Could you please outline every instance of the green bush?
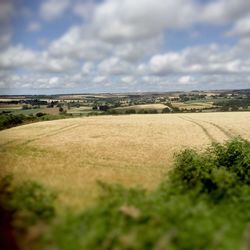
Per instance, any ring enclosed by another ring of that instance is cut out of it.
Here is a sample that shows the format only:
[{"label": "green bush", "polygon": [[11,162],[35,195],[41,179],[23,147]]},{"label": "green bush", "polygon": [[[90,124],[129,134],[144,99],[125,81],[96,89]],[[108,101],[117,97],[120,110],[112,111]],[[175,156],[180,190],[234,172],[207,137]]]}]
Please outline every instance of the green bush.
[{"label": "green bush", "polygon": [[125,114],[136,114],[136,110],[134,109],[127,109],[126,111],[125,109]]},{"label": "green bush", "polygon": [[63,112],[57,115],[52,114],[48,114],[40,112],[39,112],[35,115],[31,114],[29,115],[25,115],[21,114],[17,115],[9,114],[0,114],[0,130],[1,130],[13,127],[20,125],[22,125],[33,122],[45,121],[52,120],[62,119],[70,117],[72,117],[72,115],[71,114],[67,114]]},{"label": "green bush", "polygon": [[193,150],[186,150],[177,157],[174,174],[174,178],[178,179],[189,188],[198,188],[202,192],[214,193],[215,196],[228,195],[232,192],[238,192],[238,187],[245,184],[250,185],[250,143],[247,141],[240,138],[237,138],[224,144],[215,144],[202,154],[200,154]]},{"label": "green bush", "polygon": [[26,118],[25,116],[21,114],[19,115],[5,114],[1,114],[0,117],[0,130],[7,128],[8,128],[22,124]]},{"label": "green bush", "polygon": [[148,110],[143,109],[139,109],[137,112],[137,114],[149,114]]},{"label": "green bush", "polygon": [[39,111],[36,115],[36,117],[41,117],[46,115],[46,113],[40,112]]},{"label": "green bush", "polygon": [[69,211],[56,217],[53,223],[48,221],[56,216],[53,204],[54,196],[43,187],[33,182],[27,182],[15,185],[8,176],[0,182],[0,202],[20,220],[28,226],[41,220],[50,226],[43,238],[42,244],[37,249],[84,250],[95,249],[106,250],[110,249],[129,250],[151,249],[190,250],[196,249],[209,250],[223,250],[250,249],[249,227],[250,223],[250,185],[249,181],[250,155],[250,142],[237,138],[223,144],[214,144],[204,152],[200,153],[193,150],[185,150],[176,156],[176,161],[172,169],[156,190],[150,192],[137,188],[126,189],[120,186],[112,186],[100,183],[103,192],[96,204],[88,209],[81,212]]},{"label": "green bush", "polygon": [[162,112],[163,113],[171,113],[171,111],[169,107],[167,107],[163,109]]},{"label": "green bush", "polygon": [[119,113],[119,111],[114,109],[110,109],[106,111],[106,114],[113,115],[118,115]]},{"label": "green bush", "polygon": [[52,228],[46,238],[47,244],[58,249],[84,249],[177,249],[201,249],[208,250],[213,249],[223,250],[246,249],[250,246],[249,233],[250,213],[249,156],[250,142],[238,138],[222,145],[215,144],[202,154],[192,150],[185,150],[178,155],[173,170],[157,189],[149,193],[139,189],[127,189],[117,186],[113,187],[102,185],[105,192],[96,205],[81,214],[69,213],[57,224]]},{"label": "green bush", "polygon": [[24,182],[20,184],[14,184],[13,177],[8,175],[0,180],[0,192],[1,190],[0,199],[0,203],[3,208],[13,214],[13,217],[20,222],[22,226],[28,225],[36,223],[41,220],[49,220],[55,216],[55,210],[53,204],[56,197],[55,195],[47,190],[42,186],[34,182],[28,181]]},{"label": "green bush", "polygon": [[1,249],[26,249],[27,245],[31,249],[39,249],[40,243],[44,233],[54,217],[55,217],[55,211],[54,204],[55,195],[50,192],[40,185],[36,183],[29,181],[18,184],[15,184],[12,176],[7,176],[0,179],[0,243]]}]

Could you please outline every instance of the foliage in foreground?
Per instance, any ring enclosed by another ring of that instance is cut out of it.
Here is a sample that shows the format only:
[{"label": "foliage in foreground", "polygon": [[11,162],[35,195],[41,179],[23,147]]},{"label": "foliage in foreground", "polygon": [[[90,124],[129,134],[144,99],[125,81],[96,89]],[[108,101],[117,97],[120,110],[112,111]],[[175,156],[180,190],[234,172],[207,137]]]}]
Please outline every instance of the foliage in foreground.
[{"label": "foliage in foreground", "polygon": [[70,213],[62,220],[52,228],[47,237],[47,243],[62,249],[156,249],[229,249],[249,249],[250,245],[250,142],[240,139],[235,139],[223,145],[215,144],[202,154],[192,150],[185,150],[177,156],[175,166],[168,179],[163,182],[158,189],[148,194],[144,190],[132,189],[126,189],[119,187],[111,187],[103,185],[106,193],[94,207],[78,215]]},{"label": "foliage in foreground", "polygon": [[[192,250],[196,249],[241,250],[250,249],[250,142],[237,138],[224,144],[214,144],[203,153],[199,153],[193,150],[185,150],[177,155],[175,165],[167,177],[155,191],[149,193],[141,189],[126,189],[119,186],[111,186],[100,184],[105,192],[94,206],[80,213],[68,212],[56,217],[53,223],[50,222],[49,230],[43,239],[40,249],[80,250],[98,249],[102,250],[109,249],[154,249],[158,250],[165,249],[173,250],[178,249]],[[43,190],[40,195],[48,198],[39,199],[31,207],[27,205],[29,200],[30,192],[26,195],[20,191],[15,194],[10,204],[19,210],[24,208],[32,211],[32,215],[44,216],[45,221],[50,210],[47,206],[53,202],[45,195],[47,191]],[[44,208],[37,210],[36,206]]]},{"label": "foliage in foreground", "polygon": [[[1,249],[11,250],[12,249],[19,249],[16,245],[17,241],[20,249],[26,249],[25,245],[29,245],[30,249],[32,249],[33,240],[36,240],[44,233],[40,225],[48,225],[55,216],[55,209],[53,203],[56,198],[54,194],[47,190],[42,186],[34,182],[28,181],[21,184],[14,184],[13,177],[9,175],[1,179],[0,186],[0,245]],[[30,236],[30,229],[38,226],[36,231],[35,239]]]}]

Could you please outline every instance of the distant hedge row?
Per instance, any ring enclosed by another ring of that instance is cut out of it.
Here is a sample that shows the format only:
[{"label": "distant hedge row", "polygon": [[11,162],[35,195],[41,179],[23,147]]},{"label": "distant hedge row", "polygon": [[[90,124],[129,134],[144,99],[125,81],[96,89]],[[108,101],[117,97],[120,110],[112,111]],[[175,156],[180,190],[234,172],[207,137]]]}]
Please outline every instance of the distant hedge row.
[{"label": "distant hedge row", "polygon": [[71,115],[69,114],[65,114],[53,115],[40,112],[36,113],[38,114],[32,115],[26,115],[20,114],[16,115],[10,114],[0,114],[0,130],[1,130],[29,123],[41,121],[52,120],[62,119],[64,118],[71,117]]}]

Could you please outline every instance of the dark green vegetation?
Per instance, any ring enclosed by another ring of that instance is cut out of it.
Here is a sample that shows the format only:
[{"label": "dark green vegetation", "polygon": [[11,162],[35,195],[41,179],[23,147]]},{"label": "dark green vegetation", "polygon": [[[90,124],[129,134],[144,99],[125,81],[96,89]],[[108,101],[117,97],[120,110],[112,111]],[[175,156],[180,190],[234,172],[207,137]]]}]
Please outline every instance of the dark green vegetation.
[{"label": "dark green vegetation", "polygon": [[71,115],[63,114],[54,115],[50,114],[46,114],[41,112],[36,113],[38,114],[32,115],[25,115],[21,114],[17,115],[11,114],[0,114],[0,130],[1,130],[17,126],[35,122],[44,121],[54,120],[61,119],[69,117],[69,118],[73,117]]},{"label": "dark green vegetation", "polygon": [[[36,240],[39,240],[54,216],[55,216],[55,210],[53,202],[56,196],[40,185],[34,182],[29,181],[19,184],[14,184],[12,176],[7,176],[2,178],[0,184],[0,245],[2,250],[25,249],[28,244],[31,249],[35,249]],[[32,233],[30,232],[36,230],[36,233],[31,237]]]},{"label": "dark green vegetation", "polygon": [[249,106],[250,108],[250,94],[249,94],[245,97],[247,98],[240,98],[242,97],[232,99],[230,100],[221,100],[223,101],[218,100],[214,102],[214,105],[216,105],[220,106],[220,110],[223,111],[230,111],[247,110]]},{"label": "dark green vegetation", "polygon": [[[35,223],[40,220],[48,226],[46,233],[37,240],[39,249],[61,249],[66,250],[93,249],[191,249],[245,250],[250,249],[250,142],[240,138],[236,138],[224,144],[214,144],[202,153],[189,149],[185,150],[176,156],[175,164],[165,179],[155,191],[147,192],[139,188],[128,189],[118,186],[110,186],[100,183],[104,191],[102,195],[94,206],[79,213],[69,211],[55,216],[52,204],[53,196],[38,184],[26,183],[7,192],[7,196],[1,194],[1,201],[7,211],[14,211],[14,218],[18,217],[25,212],[25,221]],[[3,190],[6,190],[6,178],[1,185]]]}]

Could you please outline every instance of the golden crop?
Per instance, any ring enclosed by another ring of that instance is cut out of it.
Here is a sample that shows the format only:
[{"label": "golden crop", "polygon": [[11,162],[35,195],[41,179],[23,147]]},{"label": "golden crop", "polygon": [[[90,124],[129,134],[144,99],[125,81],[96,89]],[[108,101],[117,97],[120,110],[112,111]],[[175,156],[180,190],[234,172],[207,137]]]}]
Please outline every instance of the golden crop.
[{"label": "golden crop", "polygon": [[213,113],[179,114],[136,115],[118,116],[105,116],[65,119],[31,124],[0,131],[0,163],[1,169],[0,174],[13,173],[17,180],[31,179],[46,185],[59,193],[59,205],[77,207],[84,204],[89,205],[99,193],[98,180],[109,183],[117,183],[128,186],[142,186],[148,189],[155,188],[169,168],[173,160],[174,153],[186,147],[203,148],[212,142],[220,142],[234,136],[240,135],[244,138],[250,139],[250,112],[237,112],[233,113]]}]

